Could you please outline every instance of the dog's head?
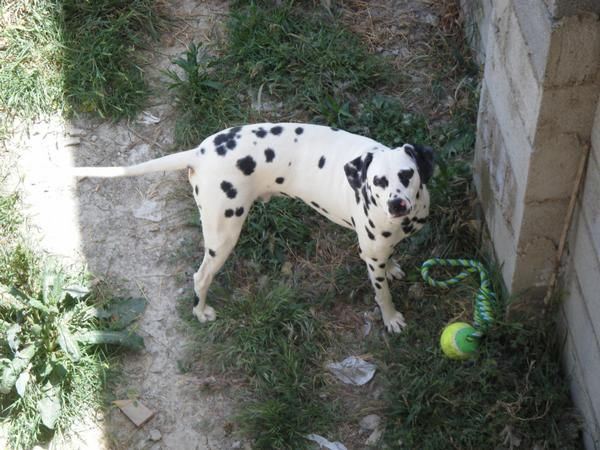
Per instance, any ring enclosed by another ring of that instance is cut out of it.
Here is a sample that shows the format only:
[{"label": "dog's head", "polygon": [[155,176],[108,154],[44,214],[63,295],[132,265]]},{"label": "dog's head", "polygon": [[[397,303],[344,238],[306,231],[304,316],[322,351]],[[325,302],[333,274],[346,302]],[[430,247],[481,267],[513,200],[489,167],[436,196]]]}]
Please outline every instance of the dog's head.
[{"label": "dog's head", "polygon": [[345,164],[344,168],[348,181],[355,192],[357,202],[363,201],[367,209],[373,203],[384,208],[390,218],[399,218],[409,214],[416,203],[421,186],[427,183],[433,174],[434,166],[434,157],[432,148],[418,145],[405,144],[393,150],[378,150],[367,152]]}]

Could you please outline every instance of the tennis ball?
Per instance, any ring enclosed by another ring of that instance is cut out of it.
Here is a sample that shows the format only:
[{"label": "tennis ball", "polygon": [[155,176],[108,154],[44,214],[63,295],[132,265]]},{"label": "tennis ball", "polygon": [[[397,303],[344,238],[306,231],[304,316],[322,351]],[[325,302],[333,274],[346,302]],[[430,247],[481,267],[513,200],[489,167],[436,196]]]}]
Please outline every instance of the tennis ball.
[{"label": "tennis ball", "polygon": [[440,338],[440,345],[444,353],[448,358],[460,360],[468,359],[474,354],[478,347],[478,339],[471,336],[477,331],[471,325],[463,322],[456,322],[445,327]]}]

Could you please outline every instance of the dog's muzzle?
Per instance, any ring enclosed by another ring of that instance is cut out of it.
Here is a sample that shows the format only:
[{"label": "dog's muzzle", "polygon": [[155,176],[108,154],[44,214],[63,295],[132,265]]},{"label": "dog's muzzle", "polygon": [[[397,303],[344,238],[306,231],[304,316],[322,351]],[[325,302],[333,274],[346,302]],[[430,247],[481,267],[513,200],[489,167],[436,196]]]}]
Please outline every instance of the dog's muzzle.
[{"label": "dog's muzzle", "polygon": [[406,200],[400,199],[394,199],[388,201],[388,210],[391,216],[396,217],[401,217],[407,215],[410,209]]}]

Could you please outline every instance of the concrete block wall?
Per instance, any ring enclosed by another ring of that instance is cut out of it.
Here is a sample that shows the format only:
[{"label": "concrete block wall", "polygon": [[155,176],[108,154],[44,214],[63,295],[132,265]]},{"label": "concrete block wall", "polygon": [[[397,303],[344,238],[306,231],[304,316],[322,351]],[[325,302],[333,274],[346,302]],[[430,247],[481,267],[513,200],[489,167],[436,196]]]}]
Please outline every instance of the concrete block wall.
[{"label": "concrete block wall", "polygon": [[564,363],[571,385],[573,396],[585,419],[585,443],[587,449],[600,449],[600,105],[600,0],[460,0],[466,19],[467,35],[484,66],[478,121],[478,132],[474,163],[474,179],[485,214],[486,223],[505,283],[514,298],[511,308],[533,314],[541,309],[540,300],[546,290],[564,225],[568,205],[580,159],[590,144],[592,149],[583,187],[569,235],[560,288],[564,295],[560,320],[565,341]]}]

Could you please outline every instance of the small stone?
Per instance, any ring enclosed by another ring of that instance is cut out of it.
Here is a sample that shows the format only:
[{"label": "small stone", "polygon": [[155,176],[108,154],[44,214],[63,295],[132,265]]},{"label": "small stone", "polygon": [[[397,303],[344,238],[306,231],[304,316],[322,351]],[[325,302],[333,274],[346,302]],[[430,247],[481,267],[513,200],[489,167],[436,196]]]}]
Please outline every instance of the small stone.
[{"label": "small stone", "polygon": [[361,432],[372,431],[376,429],[379,425],[381,421],[381,417],[375,414],[371,414],[366,416],[359,422],[360,430]]},{"label": "small stone", "polygon": [[162,436],[161,432],[157,429],[152,429],[149,434],[150,440],[156,442],[160,440],[161,440]]},{"label": "small stone", "polygon": [[98,138],[98,136],[96,135],[92,135],[90,139],[91,139],[92,142],[96,142]]},{"label": "small stone", "polygon": [[64,146],[68,147],[71,146],[76,146],[80,145],[81,141],[80,137],[78,136],[68,136],[64,141]]},{"label": "small stone", "polygon": [[424,291],[424,287],[422,283],[415,283],[410,286],[408,290],[408,294],[409,298],[415,300],[419,300],[423,299],[425,293]]},{"label": "small stone", "polygon": [[383,434],[383,430],[378,428],[374,430],[366,441],[365,444],[369,447],[373,447],[377,446]]},{"label": "small stone", "polygon": [[232,444],[231,449],[241,449],[242,445],[241,441],[236,441]]}]

